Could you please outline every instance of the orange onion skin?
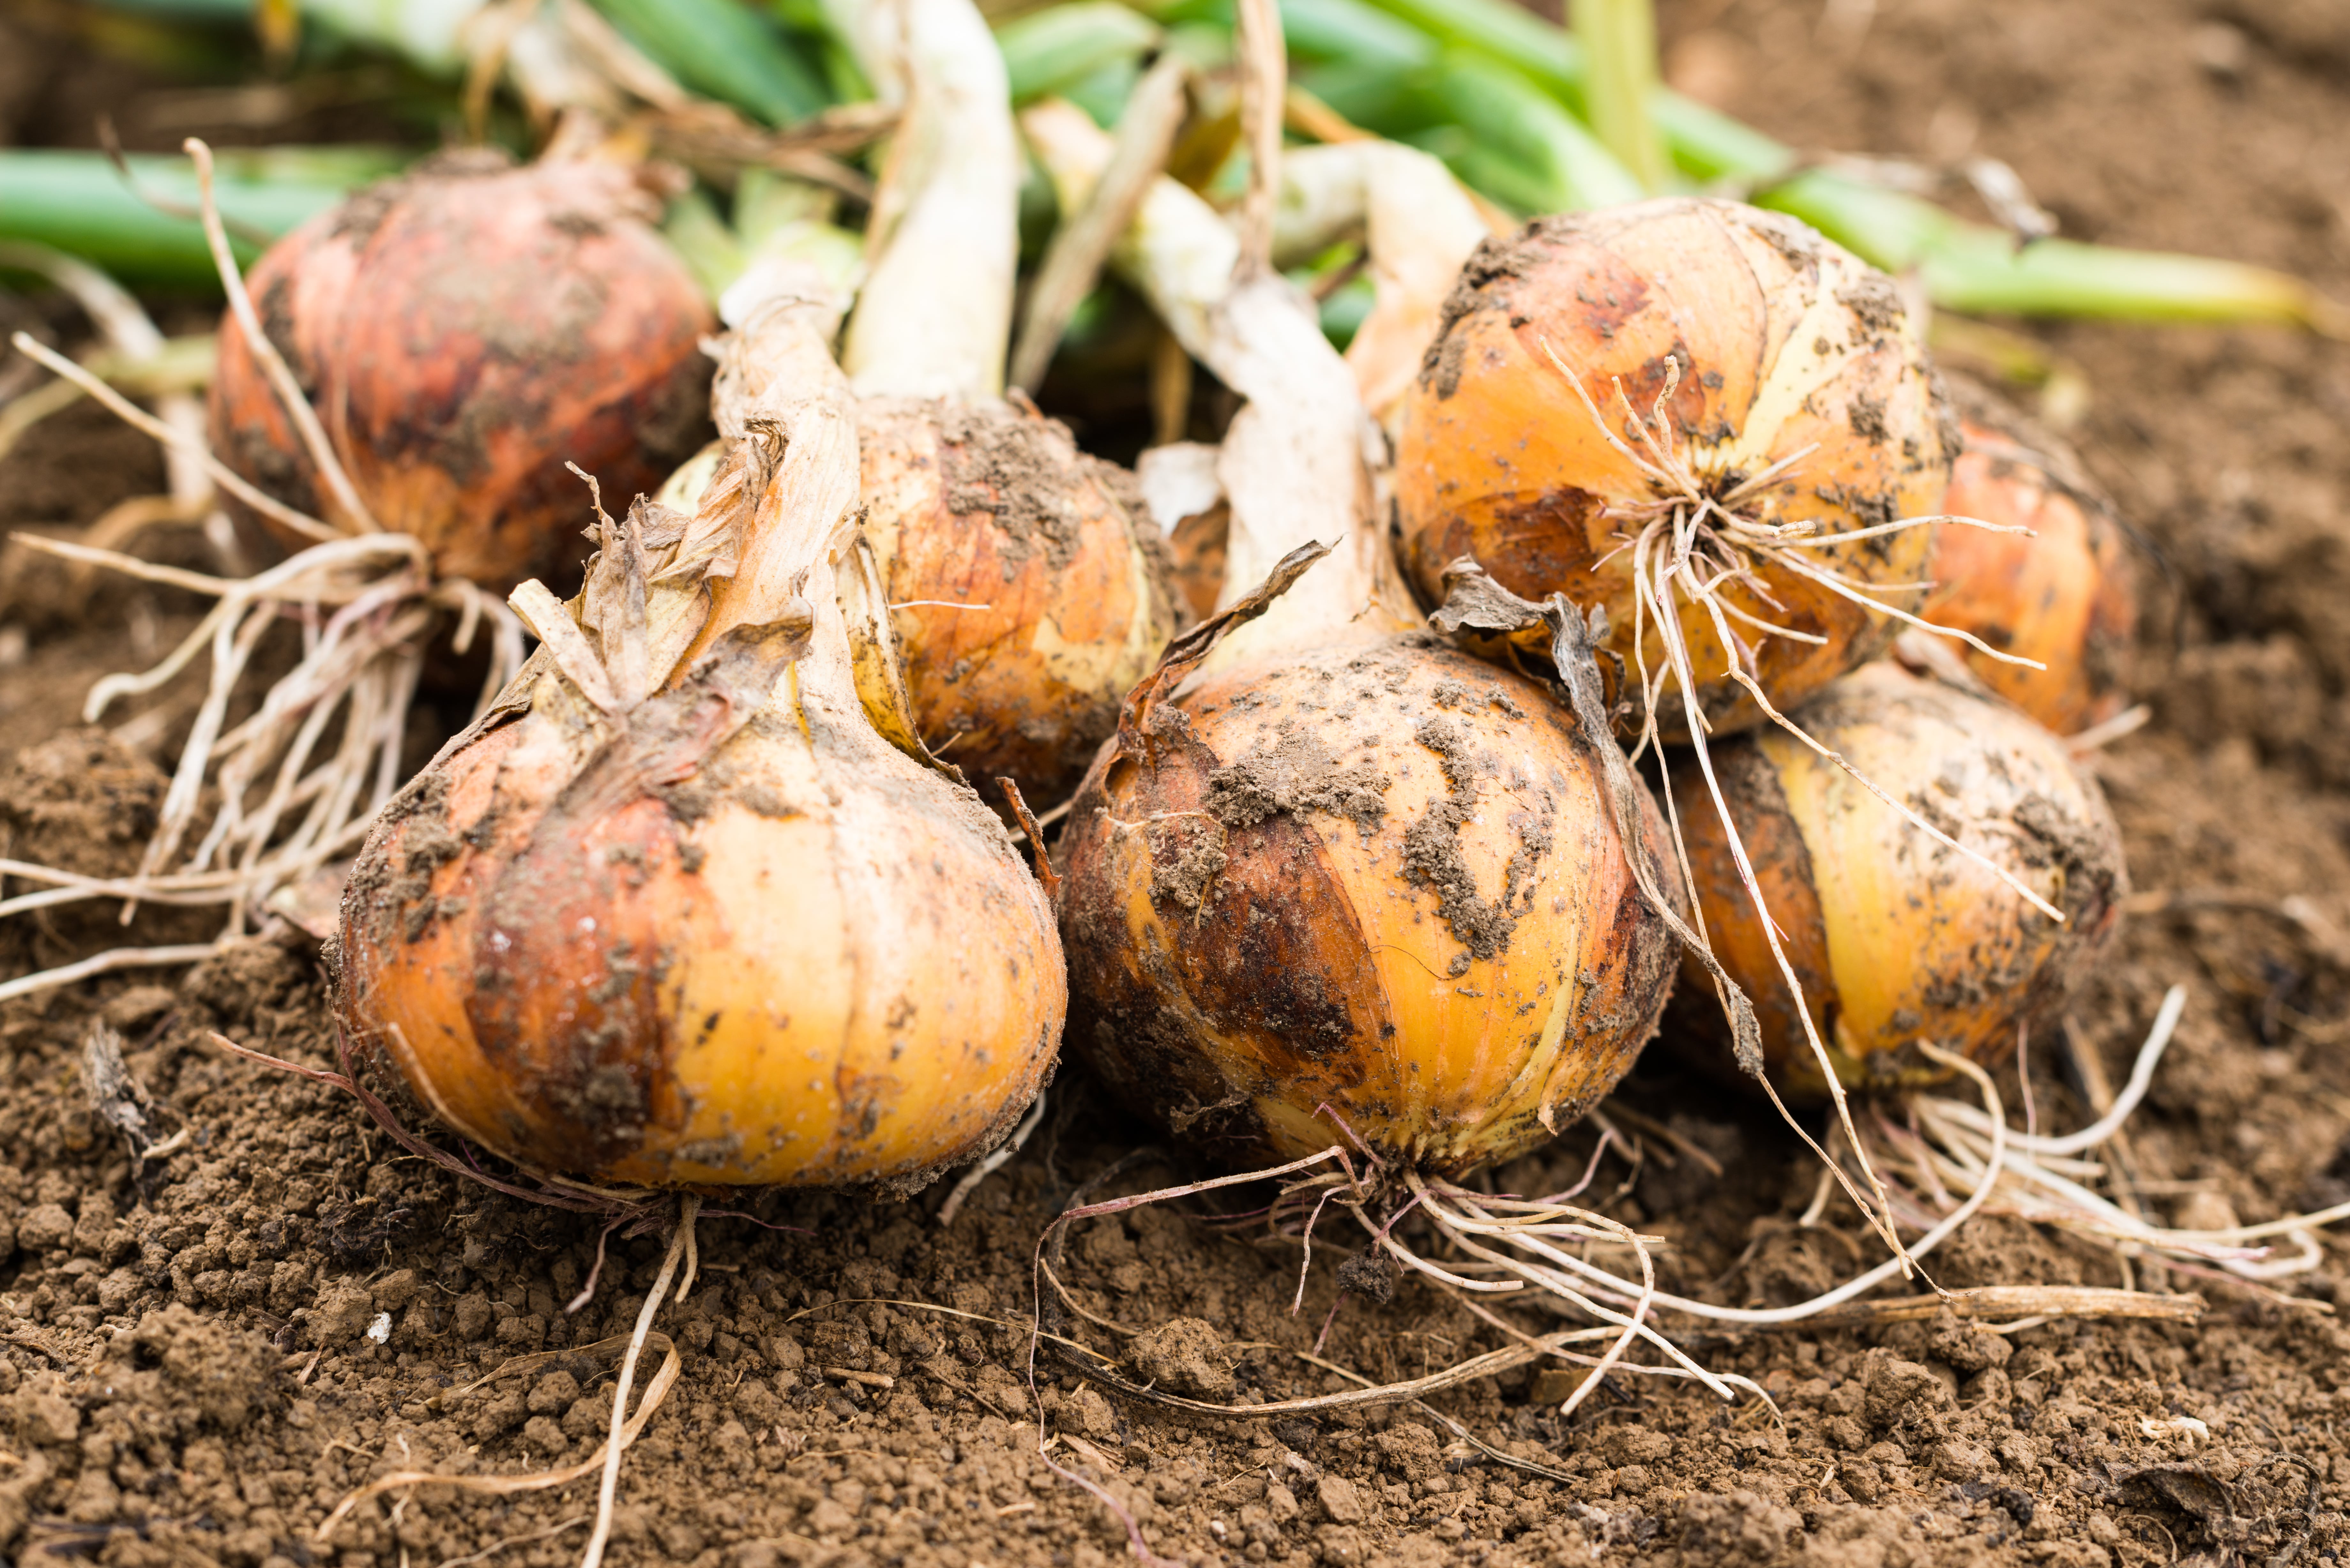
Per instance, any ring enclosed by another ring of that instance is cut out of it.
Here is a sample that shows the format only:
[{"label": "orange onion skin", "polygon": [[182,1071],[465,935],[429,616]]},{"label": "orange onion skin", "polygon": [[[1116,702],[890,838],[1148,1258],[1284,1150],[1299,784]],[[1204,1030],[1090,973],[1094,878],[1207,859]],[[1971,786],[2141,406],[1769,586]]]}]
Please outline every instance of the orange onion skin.
[{"label": "orange onion skin", "polygon": [[1011,776],[1035,810],[1069,796],[1116,722],[1120,700],[1149,670],[1177,625],[1164,555],[1128,473],[1079,452],[1066,425],[1002,404],[868,397],[858,403],[866,533],[881,567],[917,722],[928,744],[978,782]]},{"label": "orange onion skin", "polygon": [[[1880,787],[2000,865],[2067,915],[2062,926],[2041,914],[1979,864],[1929,838],[1801,742],[1773,727],[1715,743],[1712,763],[1811,1014],[1842,1080],[1855,1088],[1939,1075],[1907,1046],[1919,1039],[1988,1063],[2014,1049],[2018,1028],[2045,1017],[2107,945],[2128,887],[2118,833],[2095,780],[2074,764],[2063,743],[2020,713],[1880,661],[1835,683],[1790,717]],[[1794,1092],[1822,1096],[1827,1087],[1729,849],[1726,833],[1699,770],[1685,763],[1674,771],[1675,799],[1708,936],[1718,958],[1754,1001],[1767,1065]],[[1685,997],[1711,999],[1700,966],[1684,959]],[[1701,1030],[1719,1029],[1711,1007],[1683,1012]]]},{"label": "orange onion skin", "polygon": [[[1952,515],[2031,528],[2033,536],[1997,534],[1956,524],[1943,528],[1934,570],[1939,585],[1921,614],[1935,624],[1972,632],[1996,649],[2040,661],[2047,668],[2034,670],[1963,649],[1965,662],[1986,685],[2054,732],[2073,734],[2116,716],[2127,705],[2126,670],[2137,630],[2138,607],[2124,539],[2101,499],[2055,471],[2040,451],[2046,440],[1970,417],[1961,423],[1967,445],[1954,468],[1945,508]],[[2054,463],[2066,473],[2078,472],[2059,457]]]},{"label": "orange onion skin", "polygon": [[977,801],[923,772],[865,727],[806,711],[819,766],[789,714],[763,714],[681,784],[659,774],[598,779],[559,701],[542,693],[529,713],[476,734],[440,761],[378,820],[348,885],[339,939],[338,1019],[357,1043],[389,1058],[442,1120],[508,1158],[604,1182],[668,1186],[876,1184],[907,1189],[999,1139],[1051,1075],[1066,988],[1049,907]]},{"label": "orange onion skin", "polygon": [[[1605,804],[1600,768],[1567,714],[1540,686],[1417,635],[1356,641],[1222,671],[1156,711],[1147,759],[1106,747],[1077,796],[1063,842],[1062,924],[1074,1001],[1068,1041],[1128,1103],[1232,1157],[1292,1158],[1342,1143],[1435,1172],[1456,1172],[1529,1148],[1589,1109],[1627,1071],[1654,1028],[1672,982],[1675,942],[1641,900]],[[1662,819],[1645,797],[1644,852],[1661,865]]]},{"label": "orange onion skin", "polygon": [[[364,192],[298,228],[267,250],[247,280],[263,325],[302,383],[354,485],[381,526],[421,539],[441,571],[503,592],[532,576],[573,582],[583,558],[581,491],[566,461],[598,476],[608,496],[649,492],[704,439],[711,363],[698,348],[713,318],[691,273],[635,211],[640,201],[625,169],[571,162],[517,167],[475,155],[445,159]],[[231,314],[224,317],[209,409],[210,443],[224,462],[279,500],[322,517],[328,504],[292,427]],[[264,520],[282,545],[306,543]]]},{"label": "orange onion skin", "polygon": [[[1639,453],[1610,379],[1644,419],[1679,367],[1669,414],[1708,494],[1719,498],[1786,458],[1794,462],[1741,504],[1741,512],[1830,535],[1939,512],[1958,444],[1956,427],[1890,281],[1792,219],[1720,201],[1672,198],[1533,223],[1512,238],[1486,242],[1466,266],[1406,401],[1396,476],[1403,561],[1427,599],[1440,598],[1443,567],[1465,554],[1518,595],[1538,600],[1555,591],[1608,614],[1612,649],[1631,663],[1635,651],[1633,553],[1623,547],[1660,493],[1607,439],[1548,354],[1576,371],[1613,432]],[[1756,649],[1759,683],[1783,708],[1885,649],[1898,625],[1766,559],[1760,571],[1772,600],[1734,586],[1722,597],[1752,617],[1824,639],[1816,645],[1732,624]],[[1933,549],[1933,529],[1922,526],[1805,553],[1903,609],[1916,610]],[[1728,660],[1710,616],[1685,602],[1679,612],[1705,709],[1717,732],[1757,722],[1760,710],[1724,675]],[[1677,698],[1658,715],[1671,737],[1687,729]],[[1644,651],[1650,670],[1663,668],[1652,616]]]}]

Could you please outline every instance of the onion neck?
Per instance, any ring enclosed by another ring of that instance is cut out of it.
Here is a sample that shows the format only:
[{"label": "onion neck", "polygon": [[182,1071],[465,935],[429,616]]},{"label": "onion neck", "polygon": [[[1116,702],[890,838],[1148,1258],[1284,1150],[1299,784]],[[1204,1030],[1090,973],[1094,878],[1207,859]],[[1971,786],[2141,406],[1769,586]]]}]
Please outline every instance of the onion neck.
[{"label": "onion neck", "polygon": [[681,566],[701,567],[680,575],[679,590],[709,594],[707,613],[685,650],[670,666],[671,681],[680,678],[721,639],[738,628],[769,626],[806,612],[815,616],[811,647],[799,664],[800,689],[854,708],[857,702],[847,630],[837,601],[833,561],[853,538],[859,483],[858,446],[853,393],[806,311],[781,307],[747,325],[727,353],[734,415],[743,431],[708,487],[678,557]]},{"label": "onion neck", "polygon": [[[1379,436],[1365,416],[1351,370],[1322,333],[1310,301],[1276,272],[1243,267],[1240,240],[1211,207],[1179,182],[1160,179],[1112,255],[1112,265],[1147,297],[1185,348],[1246,400],[1225,437],[1216,467],[1232,508],[1222,608],[1247,593],[1291,550],[1315,540],[1336,546],[1257,620],[1230,634],[1211,657],[1213,666],[1319,646],[1339,638],[1400,630],[1414,620],[1372,518],[1375,469],[1384,462]],[[1023,116],[1032,145],[1067,208],[1082,202],[1109,159],[1110,138],[1067,104],[1045,104]]]},{"label": "onion neck", "polygon": [[1018,192],[1023,168],[1003,57],[983,16],[970,0],[833,0],[840,26],[884,102],[901,106],[904,113],[889,151],[868,234],[869,271],[843,345],[841,362],[859,395],[941,397],[973,401],[1000,396],[1009,338],[1017,254]]},{"label": "onion neck", "polygon": [[1493,231],[1469,194],[1438,160],[1419,151],[1386,140],[1367,140],[1293,150],[1284,158],[1281,202],[1274,239],[1276,256],[1310,256],[1355,234],[1363,235],[1376,300],[1346,353],[1366,408],[1392,436],[1397,429],[1404,397],[1438,328],[1445,301],[1471,254]]}]

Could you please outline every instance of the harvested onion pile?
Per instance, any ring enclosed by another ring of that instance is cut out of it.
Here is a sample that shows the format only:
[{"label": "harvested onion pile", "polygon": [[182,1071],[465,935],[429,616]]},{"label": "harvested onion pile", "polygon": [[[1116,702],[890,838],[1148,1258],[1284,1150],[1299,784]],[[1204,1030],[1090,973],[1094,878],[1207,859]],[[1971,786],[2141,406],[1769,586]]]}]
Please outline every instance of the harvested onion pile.
[{"label": "harvested onion pile", "polygon": [[567,607],[534,582],[515,597],[546,643],[500,703],[389,807],[368,841],[344,903],[338,1006],[354,1037],[387,1053],[440,1117],[500,1154],[543,1169],[639,1185],[879,1183],[907,1189],[1004,1135],[1049,1073],[1064,1011],[1063,968],[1049,909],[999,826],[966,790],[902,755],[874,731],[860,704],[833,576],[853,535],[858,460],[854,407],[820,339],[780,309],[755,320],[734,346],[737,443],[691,518],[644,504],[604,530],[582,597]]}]

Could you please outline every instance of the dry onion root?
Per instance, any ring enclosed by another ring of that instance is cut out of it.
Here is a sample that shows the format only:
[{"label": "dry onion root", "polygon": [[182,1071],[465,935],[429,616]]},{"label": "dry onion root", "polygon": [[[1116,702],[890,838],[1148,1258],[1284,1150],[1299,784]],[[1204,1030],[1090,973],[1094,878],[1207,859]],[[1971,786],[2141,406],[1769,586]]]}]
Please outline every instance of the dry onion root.
[{"label": "dry onion root", "polygon": [[[1885,792],[1915,804],[1967,852],[1923,832],[1863,793],[1846,771],[1791,734],[1771,728],[1712,743],[1711,768],[1728,807],[1727,822],[1713,811],[1704,779],[1686,768],[1676,782],[1677,814],[1711,950],[1753,1000],[1769,1070],[1791,1091],[1816,1096],[1827,1089],[1806,1038],[1815,1030],[1846,1086],[1885,1086],[1948,1073],[1915,1052],[1918,1040],[1984,1062],[2013,1050],[2020,1030],[2048,1014],[2107,944],[2128,886],[2118,832],[2094,779],[2074,765],[2062,742],[2017,712],[1878,661],[1846,677],[1790,714],[1794,723]],[[1783,979],[1729,847],[1731,828],[1744,844],[1799,990]]]},{"label": "dry onion root", "polygon": [[545,645],[498,703],[384,812],[353,872],[341,922],[338,1015],[359,1043],[384,1051],[441,1119],[513,1160],[596,1180],[650,1186],[870,1182],[905,1190],[988,1148],[1008,1132],[1050,1072],[1066,1003],[1061,957],[1047,903],[1000,826],[970,794],[893,748],[864,716],[834,574],[853,547],[858,458],[853,401],[822,340],[786,302],[739,333],[723,386],[745,400],[725,421],[743,430],[691,517],[641,502],[622,524],[607,517],[584,593],[567,607],[534,582],[514,598]]},{"label": "dry onion root", "polygon": [[1934,567],[1939,585],[1920,614],[1936,624],[1971,632],[2002,650],[2039,661],[2041,668],[1960,652],[1975,679],[2050,730],[2069,736],[2113,722],[2127,704],[2126,664],[2138,626],[2137,602],[2124,536],[2109,504],[2066,448],[1983,393],[1955,380],[1964,441],[1945,501],[1947,511],[2031,532],[2027,535],[1964,528],[1943,531]]}]

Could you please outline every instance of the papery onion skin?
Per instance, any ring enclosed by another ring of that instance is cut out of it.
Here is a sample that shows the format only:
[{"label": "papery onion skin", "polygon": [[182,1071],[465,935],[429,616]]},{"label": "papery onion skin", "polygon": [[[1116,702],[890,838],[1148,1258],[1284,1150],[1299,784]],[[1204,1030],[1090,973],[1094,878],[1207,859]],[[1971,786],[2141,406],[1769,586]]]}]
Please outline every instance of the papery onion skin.
[{"label": "papery onion skin", "polygon": [[[1074,1000],[1070,1042],[1129,1103],[1236,1159],[1363,1145],[1430,1172],[1456,1173],[1542,1143],[1586,1111],[1620,1078],[1653,1031],[1672,981],[1676,943],[1641,900],[1607,809],[1599,766],[1566,711],[1533,682],[1417,636],[1356,641],[1220,673],[1156,712],[1149,761],[1104,753],[1078,794],[1063,843],[1062,921]],[[1668,841],[1652,804],[1645,803],[1651,862]]]},{"label": "papery onion skin", "polygon": [[[1631,436],[1609,378],[1644,419],[1679,366],[1670,417],[1714,496],[1815,444],[1739,510],[1778,524],[1810,523],[1823,535],[1937,514],[1958,447],[1957,429],[1892,282],[1794,220],[1730,202],[1671,197],[1596,213],[1538,220],[1511,238],[1488,242],[1468,263],[1406,403],[1396,478],[1405,566],[1432,601],[1449,562],[1470,555],[1514,593],[1537,600],[1555,591],[1607,612],[1614,651],[1633,662],[1635,633],[1631,519],[1604,510],[1654,502],[1659,493],[1607,440],[1544,347],[1577,371],[1613,432],[1647,456]],[[1882,650],[1899,627],[1811,580],[1768,564],[1762,574],[1775,605],[1740,587],[1721,596],[1749,616],[1826,639],[1820,646],[1773,636],[1756,641],[1760,684],[1783,708]],[[1923,526],[1805,553],[1899,608],[1915,611],[1929,571],[1934,530]],[[1686,603],[1679,611],[1706,711],[1718,732],[1755,722],[1760,711],[1723,673],[1727,661],[1710,616]],[[1677,698],[1658,715],[1670,737],[1687,729]],[[1645,650],[1650,670],[1664,668],[1651,618]]]},{"label": "papery onion skin", "polygon": [[1066,1007],[1066,980],[1049,907],[995,822],[972,796],[902,756],[852,714],[813,701],[772,704],[682,779],[650,773],[585,784],[593,735],[577,698],[542,673],[525,711],[478,732],[423,774],[380,819],[351,876],[341,925],[338,1016],[355,1040],[389,1054],[431,1108],[468,1137],[510,1158],[606,1182],[672,1186],[877,1184],[908,1189],[1000,1139],[1049,1076]]},{"label": "papery onion skin", "polygon": [[914,710],[924,741],[976,781],[1011,776],[1038,811],[1066,800],[1116,724],[1119,701],[1148,671],[1177,624],[1166,558],[1128,474],[1079,452],[1065,425],[1000,403],[865,397],[858,404],[867,535],[881,566]]},{"label": "papery onion skin", "polygon": [[[1990,1063],[2014,1049],[2018,1027],[2045,1018],[2108,943],[2128,884],[2118,832],[2095,780],[2074,764],[2062,742],[2018,712],[1879,661],[1842,679],[1789,717],[1889,794],[1994,861],[2067,915],[2062,926],[2045,918],[1978,863],[1932,840],[1793,735],[1772,727],[1713,744],[1712,763],[1812,1014],[1844,1083],[1857,1087],[1939,1075],[1930,1063],[1904,1048],[1919,1040]],[[1685,759],[1675,767],[1674,794],[1708,934],[1719,959],[1755,1002],[1768,1065],[1787,1088],[1803,1095],[1825,1094],[1825,1084],[1731,858],[1721,823],[1698,769]],[[1701,970],[1684,960],[1684,997],[1707,993]],[[1715,1026],[1711,1017],[1677,1005],[1700,1030]]]},{"label": "papery onion skin", "polygon": [[[598,475],[608,495],[650,492],[706,437],[710,364],[698,347],[713,318],[689,270],[643,220],[629,171],[603,163],[556,162],[513,168],[490,154],[448,157],[362,192],[300,227],[266,251],[247,279],[264,326],[300,380],[362,499],[384,529],[413,535],[431,549],[438,570],[502,592],[532,576],[576,584],[582,545],[580,487],[567,461]],[[322,517],[328,504],[289,422],[231,315],[224,317],[209,412],[211,445],[223,461],[276,498]],[[278,531],[280,545],[308,543]]]},{"label": "papery onion skin", "polygon": [[2139,616],[2131,564],[2120,529],[2103,498],[2088,486],[2076,462],[2047,436],[1962,395],[1964,448],[1954,470],[1944,509],[1952,515],[2033,529],[2033,536],[1998,534],[1954,524],[1942,529],[1934,571],[1939,584],[1921,615],[1937,625],[1972,632],[1993,647],[2044,664],[2037,670],[1962,649],[1965,662],[1987,686],[2055,733],[2070,735],[2117,716],[2129,701],[2126,680]]}]

